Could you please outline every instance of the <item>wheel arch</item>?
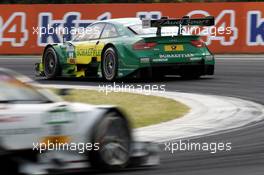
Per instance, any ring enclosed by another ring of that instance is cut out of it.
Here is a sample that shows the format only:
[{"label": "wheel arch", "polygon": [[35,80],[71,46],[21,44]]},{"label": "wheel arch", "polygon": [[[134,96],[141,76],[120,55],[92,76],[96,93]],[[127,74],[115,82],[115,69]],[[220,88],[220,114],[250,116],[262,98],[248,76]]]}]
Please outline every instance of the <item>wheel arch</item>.
[{"label": "wheel arch", "polygon": [[62,58],[62,54],[59,52],[61,52],[60,47],[57,47],[60,45],[56,44],[48,44],[44,49],[42,56],[42,60],[41,60],[43,64],[44,60],[44,56],[47,49],[52,48],[53,48],[56,54],[59,61],[59,62],[63,62],[64,61],[60,58]]},{"label": "wheel arch", "polygon": [[93,123],[91,127],[86,129],[88,129],[88,131],[86,131],[86,137],[89,139],[85,141],[87,141],[92,142],[94,139],[94,137],[96,130],[97,127],[100,123],[105,117],[109,117],[108,113],[113,113],[113,112],[117,114],[116,116],[117,116],[125,120],[127,124],[128,129],[130,133],[130,137],[132,138],[132,130],[130,122],[126,116],[126,115],[123,111],[118,108],[113,106],[114,107],[105,106],[102,106],[98,107],[98,110],[102,110],[101,111],[94,121],[91,123]]},{"label": "wheel arch", "polygon": [[117,56],[116,60],[117,59],[116,65],[117,64],[116,74],[116,78],[118,77],[120,60],[120,55],[118,49],[118,48],[115,44],[111,43],[107,43],[102,50],[101,55],[101,61],[100,66],[102,73],[103,76],[103,63],[104,55],[105,51],[109,48],[113,48],[113,49],[115,52]]},{"label": "wheel arch", "polygon": [[[112,117],[114,116],[110,114],[113,113],[117,113],[113,115],[115,116],[115,117],[123,119],[125,123],[123,124],[122,125],[122,126],[127,125],[126,127],[126,131],[124,130],[122,131],[124,131],[128,134],[126,138],[127,138],[129,142],[128,146],[128,150],[130,150],[131,146],[131,144],[133,141],[132,131],[130,126],[130,122],[128,120],[125,116],[125,115],[119,108],[115,107],[99,107],[99,109],[103,110],[103,112],[100,117],[99,116],[95,122],[94,122],[89,134],[89,139],[90,137],[89,143],[96,144],[96,138],[95,136],[98,131],[97,127],[98,128],[102,124],[101,122],[108,117]],[[88,151],[87,150],[86,155],[91,166],[95,168],[103,168],[103,170],[117,170],[122,166],[127,166],[129,161],[124,164],[110,167],[102,162],[102,159],[97,155],[99,154],[98,151],[92,150],[93,151]],[[99,142],[99,149],[101,149],[101,146]],[[129,155],[129,160],[131,156],[132,155]]]},{"label": "wheel arch", "polygon": [[47,44],[49,45],[46,45],[43,51],[42,58],[41,62],[42,61],[43,64],[44,60],[44,56],[47,49],[51,47],[54,49],[52,44]]},{"label": "wheel arch", "polygon": [[56,55],[56,56],[58,63],[58,69],[56,74],[59,75],[61,75],[62,70],[61,63],[63,63],[62,57],[60,52],[61,52],[60,48],[58,44],[48,44],[44,49],[41,60],[42,66],[45,70],[45,59],[44,61],[45,54],[47,51],[47,50],[51,48],[52,49],[53,49]]},{"label": "wheel arch", "polygon": [[112,43],[107,43],[102,50],[101,55],[101,61],[103,59],[103,55],[106,50],[110,47],[114,48],[117,54],[119,55],[117,47]]}]

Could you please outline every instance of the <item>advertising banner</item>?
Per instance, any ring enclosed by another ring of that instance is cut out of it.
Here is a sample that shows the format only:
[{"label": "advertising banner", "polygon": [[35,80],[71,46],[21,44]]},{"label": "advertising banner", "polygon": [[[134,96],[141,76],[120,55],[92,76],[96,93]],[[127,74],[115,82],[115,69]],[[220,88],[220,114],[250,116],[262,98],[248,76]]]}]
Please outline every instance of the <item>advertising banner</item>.
[{"label": "advertising banner", "polygon": [[27,5],[0,5],[0,54],[41,54],[43,47],[49,43],[63,43],[63,35],[55,29],[62,28],[66,28],[70,31],[64,37],[67,40],[71,40],[74,34],[70,30],[80,27],[86,27],[91,23],[97,20],[102,20],[114,18],[129,17],[134,17],[158,19],[163,16],[167,16],[171,18],[180,18],[184,16],[197,17],[202,17],[211,15],[215,17],[215,27],[210,29],[208,36],[203,38],[214,53],[264,53],[264,2],[254,2],[250,3],[172,3],[150,4],[77,4]]}]

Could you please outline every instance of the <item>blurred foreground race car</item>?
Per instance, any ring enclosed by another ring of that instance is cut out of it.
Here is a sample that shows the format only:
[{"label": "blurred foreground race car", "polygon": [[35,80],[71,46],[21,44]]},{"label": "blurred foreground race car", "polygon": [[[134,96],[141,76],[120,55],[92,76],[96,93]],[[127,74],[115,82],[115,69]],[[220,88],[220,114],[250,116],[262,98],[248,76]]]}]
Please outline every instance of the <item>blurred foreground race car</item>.
[{"label": "blurred foreground race car", "polygon": [[192,19],[188,17],[184,17],[180,19],[172,19],[164,18],[157,20],[141,20],[138,18],[127,18],[113,19],[95,22],[89,26],[90,32],[84,32],[76,36],[73,40],[60,44],[50,44],[45,47],[41,62],[35,65],[37,76],[43,76],[49,79],[57,77],[102,77],[110,82],[115,79],[129,76],[134,77],[141,77],[150,78],[161,77],[168,74],[173,75],[178,75],[188,78],[197,78],[203,75],[214,75],[214,57],[205,44],[199,35],[189,34],[182,31],[183,26],[214,26],[214,17],[210,17]]},{"label": "blurred foreground race car", "polygon": [[152,143],[134,142],[129,122],[118,108],[110,106],[97,106],[78,103],[72,103],[66,102],[50,92],[38,87],[31,85],[32,81],[28,78],[6,69],[0,69],[0,172],[8,174],[15,172],[19,172],[25,174],[47,174],[54,171],[59,172],[64,172],[77,170],[80,171],[90,167],[105,170],[120,170],[127,167],[140,166],[151,166],[159,164],[158,146]]}]

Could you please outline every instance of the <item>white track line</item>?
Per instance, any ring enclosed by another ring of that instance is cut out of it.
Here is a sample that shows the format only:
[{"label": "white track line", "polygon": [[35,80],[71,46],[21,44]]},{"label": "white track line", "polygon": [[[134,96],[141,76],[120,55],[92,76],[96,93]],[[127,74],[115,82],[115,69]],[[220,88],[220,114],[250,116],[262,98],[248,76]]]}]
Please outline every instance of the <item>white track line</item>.
[{"label": "white track line", "polygon": [[[264,119],[264,106],[260,104],[253,102],[237,98],[220,96],[195,94],[176,92],[157,92],[150,94],[152,95],[159,96],[176,100],[181,102],[185,104],[191,108],[191,111],[183,117],[166,122],[141,128],[135,129],[134,133],[136,140],[161,142],[170,140],[193,137],[204,135],[212,134],[216,132],[227,131],[225,130],[233,129],[244,126],[248,124],[256,122]],[[98,87],[92,86],[85,86],[63,85],[40,85],[46,87],[60,88],[83,89],[98,90]]]},{"label": "white track line", "polygon": [[206,95],[195,94],[174,92],[167,92],[163,94],[155,94],[153,95],[161,96],[177,100],[191,107],[191,112],[184,116],[184,117],[167,122],[142,128],[136,129],[135,135],[141,140],[150,139],[149,141],[158,141],[160,142],[170,140],[193,137],[212,134],[216,132],[225,131],[231,129],[237,128],[264,119],[264,114],[263,105],[258,104],[253,102],[240,99],[236,98],[220,96]]}]

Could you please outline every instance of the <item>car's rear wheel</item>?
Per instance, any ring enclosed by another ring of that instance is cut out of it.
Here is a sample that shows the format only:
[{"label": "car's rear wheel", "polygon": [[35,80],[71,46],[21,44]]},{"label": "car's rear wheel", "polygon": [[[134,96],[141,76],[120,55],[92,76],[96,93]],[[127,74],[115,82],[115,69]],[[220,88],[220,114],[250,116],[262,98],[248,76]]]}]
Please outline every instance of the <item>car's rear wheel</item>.
[{"label": "car's rear wheel", "polygon": [[130,155],[131,135],[127,120],[124,118],[119,116],[119,114],[115,112],[109,112],[107,116],[103,118],[97,126],[93,136],[93,143],[98,143],[100,148],[98,151],[91,151],[89,157],[90,155],[90,162],[93,167],[98,169],[99,168],[103,170],[119,170],[127,166],[130,159]]},{"label": "car's rear wheel", "polygon": [[103,54],[102,61],[102,74],[104,79],[108,81],[112,81],[117,77],[118,67],[118,56],[115,49],[112,47],[108,47]]},{"label": "car's rear wheel", "polygon": [[56,78],[56,76],[58,76],[60,72],[60,68],[59,61],[57,57],[57,55],[55,51],[52,47],[50,47],[45,51],[43,60],[44,64],[44,72],[45,76],[49,79]]}]

